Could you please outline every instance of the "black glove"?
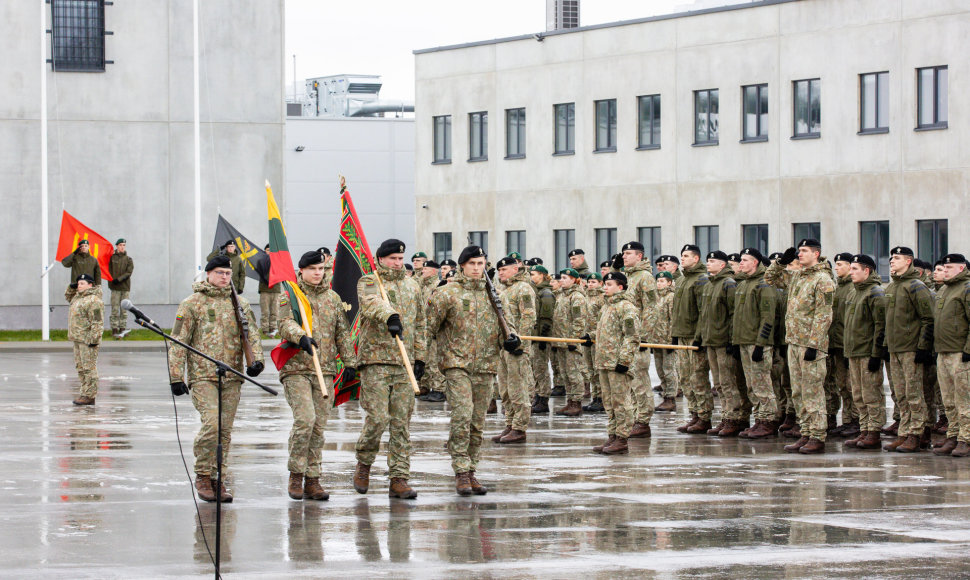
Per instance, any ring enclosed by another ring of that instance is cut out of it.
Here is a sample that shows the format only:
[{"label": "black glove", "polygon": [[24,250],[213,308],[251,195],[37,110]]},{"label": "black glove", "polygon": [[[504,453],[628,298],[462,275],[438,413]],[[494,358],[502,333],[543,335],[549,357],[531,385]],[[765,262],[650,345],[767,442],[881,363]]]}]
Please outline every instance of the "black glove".
[{"label": "black glove", "polygon": [[240,289],[236,291],[237,295],[241,295],[243,294],[243,290],[241,289]]},{"label": "black glove", "polygon": [[811,362],[816,360],[817,356],[817,349],[813,348],[807,348],[804,355],[803,360]]},{"label": "black glove", "polygon": [[313,339],[307,335],[300,337],[299,346],[303,351],[312,356],[313,352],[312,351],[311,345],[314,347],[318,347],[318,343]]},{"label": "black glove", "polygon": [[386,323],[389,334],[394,338],[398,338],[402,337],[403,331],[403,326],[399,315],[395,313],[390,316],[387,320]]},{"label": "black glove", "polygon": [[98,346],[98,344],[96,343],[92,343],[90,344],[87,345],[91,348],[94,348]]},{"label": "black glove", "polygon": [[617,254],[613,257],[612,264],[612,268],[616,270],[621,270],[624,266],[624,262],[622,254]]},{"label": "black glove", "polygon": [[262,361],[256,361],[246,369],[246,372],[249,377],[256,377],[264,370],[265,366]]},{"label": "black glove", "polygon": [[795,247],[791,247],[786,250],[781,258],[778,259],[779,263],[786,266],[790,264],[798,257],[798,251]]},{"label": "black glove", "polygon": [[931,365],[933,361],[932,352],[928,350],[917,350],[915,355],[914,360],[917,364]]},{"label": "black glove", "polygon": [[348,383],[354,381],[357,377],[357,373],[356,368],[352,367],[345,367],[343,371],[343,381]]},{"label": "black glove", "polygon": [[764,358],[764,347],[759,345],[754,347],[751,356],[752,362],[762,362]]},{"label": "black glove", "polygon": [[[867,368],[869,372],[874,373],[878,372],[880,369],[881,358],[877,357],[870,357],[867,364]],[[965,354],[964,356],[970,360],[970,355]]]},{"label": "black glove", "polygon": [[496,270],[494,269],[496,268],[491,268],[487,271],[487,275],[490,279],[494,278]]},{"label": "black glove", "polygon": [[594,343],[593,342],[589,334],[588,333],[580,337],[582,339],[585,341],[582,345],[582,346],[587,347],[592,347]]},{"label": "black glove", "polygon": [[171,382],[171,391],[174,396],[179,396],[187,394],[191,391],[190,390],[186,383],[182,381]]},{"label": "black glove", "polygon": [[572,352],[577,350],[577,345],[575,344],[568,344],[567,349],[567,350]]},{"label": "black glove", "polygon": [[836,357],[842,357],[844,352],[842,348],[830,348],[828,351],[829,356]]},{"label": "black glove", "polygon": [[621,374],[625,374],[628,372],[629,368],[628,366],[617,363],[614,370],[617,373]]},{"label": "black glove", "polygon": [[881,356],[882,360],[886,362],[887,363],[889,363],[890,359],[890,354],[888,350],[889,349],[884,349]]},{"label": "black glove", "polygon": [[740,351],[737,346],[733,344],[729,344],[726,348],[726,353],[736,359],[740,360]]},{"label": "black glove", "polygon": [[698,347],[698,348],[702,346],[702,342],[700,339],[696,339],[692,342],[692,346],[694,347]]},{"label": "black glove", "polygon": [[518,350],[521,345],[521,340],[518,336],[513,333],[508,338],[504,340],[503,345],[503,349],[510,353],[514,353],[514,351]]},{"label": "black glove", "polygon": [[649,347],[640,346],[639,348],[639,352],[649,351]]},{"label": "black glove", "polygon": [[424,376],[425,370],[425,362],[420,360],[415,360],[413,364],[413,372],[416,380],[420,380]]},{"label": "black glove", "polygon": [[672,337],[671,345],[678,345],[678,338],[676,337]]},{"label": "black glove", "polygon": [[537,343],[538,348],[542,351],[546,350],[547,347],[547,343],[543,341]]}]

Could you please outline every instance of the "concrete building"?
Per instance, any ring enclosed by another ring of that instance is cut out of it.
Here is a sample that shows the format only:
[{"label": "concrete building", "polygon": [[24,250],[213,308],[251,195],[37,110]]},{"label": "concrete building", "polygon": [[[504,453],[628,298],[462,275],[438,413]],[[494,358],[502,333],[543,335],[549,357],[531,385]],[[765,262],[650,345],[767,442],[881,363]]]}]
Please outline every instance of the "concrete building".
[{"label": "concrete building", "polygon": [[[3,270],[13,276],[0,290],[0,328],[40,328],[40,265],[54,260],[62,207],[112,241],[124,236],[135,265],[131,295],[136,304],[173,305],[189,293],[194,273],[193,23],[192,0],[105,3],[101,0],[48,4],[46,29],[54,29],[55,65],[46,67],[49,128],[50,256],[41,256],[40,48],[43,34],[39,2],[4,2],[0,7],[0,84],[0,188],[5,208],[0,220],[5,242]],[[219,213],[260,243],[266,236],[266,204],[263,183],[268,178],[285,208],[283,170],[284,117],[283,0],[242,3],[225,0],[200,2],[200,81],[203,246],[207,254]],[[64,327],[67,309],[62,295],[70,272],[56,263],[51,275],[52,327]],[[245,293],[255,300],[257,285],[250,280]],[[52,23],[51,8],[65,11]]]},{"label": "concrete building", "polygon": [[747,245],[782,251],[800,237],[819,236],[826,254],[863,251],[874,255],[887,275],[889,245],[907,244],[928,260],[948,251],[970,250],[970,226],[960,216],[968,211],[970,108],[959,96],[970,91],[970,6],[966,2],[907,0],[765,0],[744,4],[416,52],[416,192],[418,245],[435,248],[438,257],[457,254],[471,231],[475,240],[486,237],[493,260],[513,249],[563,265],[567,251],[578,246],[599,262],[628,240],[643,239],[651,255],[678,252],[683,243],[697,242],[705,249],[736,251]]}]

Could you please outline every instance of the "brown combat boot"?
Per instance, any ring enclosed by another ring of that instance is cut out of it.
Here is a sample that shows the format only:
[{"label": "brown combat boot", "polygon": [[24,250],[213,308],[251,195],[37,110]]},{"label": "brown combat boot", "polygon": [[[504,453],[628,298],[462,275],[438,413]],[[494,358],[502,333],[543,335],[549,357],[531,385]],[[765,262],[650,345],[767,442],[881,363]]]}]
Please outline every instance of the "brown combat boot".
[{"label": "brown combat boot", "polygon": [[796,422],[792,428],[786,431],[782,432],[782,435],[787,438],[795,438],[797,439],[803,437],[800,429],[800,425]]},{"label": "brown combat boot", "polygon": [[330,495],[319,483],[319,477],[306,477],[303,489],[303,496],[307,499],[322,501],[325,501],[329,499]]},{"label": "brown combat boot", "polygon": [[415,499],[417,496],[417,492],[407,484],[407,479],[399,477],[391,477],[388,495],[392,498],[407,499]]},{"label": "brown combat boot", "polygon": [[714,436],[717,435],[720,430],[725,427],[729,420],[723,418],[718,424],[707,430],[706,434]]},{"label": "brown combat boot", "polygon": [[511,426],[506,426],[502,432],[497,435],[492,437],[491,440],[496,443],[499,443],[501,439],[505,436],[512,430]]},{"label": "brown combat boot", "polygon": [[525,443],[527,439],[526,432],[520,430],[512,429],[498,442],[501,444],[514,444]]},{"label": "brown combat boot", "polygon": [[464,472],[456,474],[456,492],[461,496],[470,496],[472,493],[472,489],[468,472]]},{"label": "brown combat boot", "polygon": [[834,435],[838,433],[839,426],[837,420],[837,415],[827,415],[827,434]]},{"label": "brown combat boot", "polygon": [[370,465],[366,465],[360,462],[358,462],[356,466],[353,478],[353,486],[356,492],[360,494],[366,494],[368,490],[369,484]]},{"label": "brown combat boot", "polygon": [[886,428],[882,429],[882,434],[887,435],[898,435],[899,422],[898,420]]},{"label": "brown combat boot", "polygon": [[686,424],[681,426],[677,428],[677,431],[681,433],[687,433],[687,430],[695,424],[699,420],[699,416],[695,413],[691,412],[691,419]]},{"label": "brown combat boot", "polygon": [[808,443],[810,437],[802,436],[795,442],[791,444],[784,446],[784,451],[791,453],[795,453],[799,451],[802,447]]},{"label": "brown combat boot", "polygon": [[825,452],[825,442],[813,437],[814,438],[809,438],[808,442],[799,448],[798,452],[802,454],[817,454]]},{"label": "brown combat boot", "polygon": [[747,438],[752,439],[759,439],[776,435],[776,423],[773,421],[767,421],[761,420],[748,430]]},{"label": "brown combat boot", "polygon": [[95,398],[84,396],[78,396],[73,402],[74,405],[82,406],[89,405],[93,405],[95,402]]},{"label": "brown combat boot", "polygon": [[795,426],[796,422],[796,417],[794,413],[789,414],[785,414],[783,422],[779,425],[778,429],[783,435],[785,431],[791,430]]},{"label": "brown combat boot", "polygon": [[483,495],[487,494],[487,488],[476,479],[474,470],[467,473],[468,476],[469,484],[474,495]]},{"label": "brown combat boot", "polygon": [[734,420],[729,420],[721,430],[717,434],[718,437],[723,438],[737,437],[744,427],[744,423]]},{"label": "brown combat boot", "polygon": [[607,455],[622,454],[628,454],[628,446],[626,438],[616,437],[614,441],[608,446],[603,448],[602,453]]},{"label": "brown combat boot", "polygon": [[897,452],[906,453],[911,453],[920,451],[920,437],[916,435],[910,435],[906,437],[904,442],[895,449]]},{"label": "brown combat boot", "polygon": [[965,457],[970,455],[970,446],[967,442],[959,441],[956,447],[951,453],[951,457]]},{"label": "brown combat boot", "polygon": [[858,440],[855,445],[855,449],[861,449],[865,450],[872,449],[879,449],[881,444],[881,435],[879,431],[869,431],[863,433],[863,437]]},{"label": "brown combat boot", "polygon": [[739,433],[737,437],[745,439],[749,438],[749,433],[761,424],[762,420],[760,419],[756,419],[755,424],[744,429]]},{"label": "brown combat boot", "polygon": [[301,473],[290,472],[287,491],[290,498],[296,500],[302,500],[304,497],[304,488],[303,483],[304,475]]},{"label": "brown combat boot", "polygon": [[699,419],[696,423],[687,429],[687,434],[705,434],[711,427],[711,422],[708,420]]},{"label": "brown combat boot", "polygon": [[593,447],[593,451],[597,453],[602,453],[604,448],[608,447],[613,443],[616,438],[616,435],[609,435],[607,440],[603,444],[599,445]]},{"label": "brown combat boot", "polygon": [[490,402],[486,412],[486,414],[497,414],[498,409],[497,408],[497,404],[496,399],[492,399]]},{"label": "brown combat boot", "polygon": [[861,434],[860,426],[857,419],[856,419],[842,425],[842,429],[840,433],[840,437],[855,438],[859,437]]},{"label": "brown combat boot", "polygon": [[655,408],[655,412],[676,412],[676,403],[675,398],[664,398],[663,402]]},{"label": "brown combat boot", "polygon": [[858,442],[864,438],[867,432],[861,432],[853,438],[849,439],[844,443],[844,447],[849,448],[854,448]]},{"label": "brown combat boot", "polygon": [[536,400],[532,406],[531,413],[535,415],[536,414],[541,414],[548,413],[550,409],[548,405],[548,397],[537,396]]},{"label": "brown combat boot", "polygon": [[576,417],[581,416],[583,412],[580,402],[576,401],[568,401],[565,406],[557,410],[555,414],[558,415],[572,417]]},{"label": "brown combat boot", "polygon": [[894,452],[899,447],[906,441],[906,437],[902,436],[898,436],[894,441],[883,446],[884,451]]},{"label": "brown combat boot", "polygon": [[217,483],[216,479],[211,479],[213,493],[218,493],[220,496],[220,501],[223,503],[232,503],[234,498],[233,497],[226,488],[224,481],[219,483],[218,484],[218,492],[217,489]]},{"label": "brown combat boot", "polygon": [[634,424],[628,437],[631,438],[651,438],[651,428],[649,424],[639,423],[639,422]]},{"label": "brown combat boot", "polygon": [[932,452],[936,455],[942,456],[945,455],[950,455],[957,446],[957,438],[947,438],[942,444],[935,448]]},{"label": "brown combat boot", "polygon": [[197,474],[195,485],[198,497],[207,502],[216,502],[216,495],[213,491],[213,481],[209,475]]},{"label": "brown combat boot", "polygon": [[938,420],[933,428],[934,432],[941,435],[946,435],[948,430],[948,419],[945,414],[941,414]]},{"label": "brown combat boot", "polygon": [[931,447],[932,441],[933,428],[929,426],[925,427],[919,442],[920,444],[920,449],[928,449]]}]

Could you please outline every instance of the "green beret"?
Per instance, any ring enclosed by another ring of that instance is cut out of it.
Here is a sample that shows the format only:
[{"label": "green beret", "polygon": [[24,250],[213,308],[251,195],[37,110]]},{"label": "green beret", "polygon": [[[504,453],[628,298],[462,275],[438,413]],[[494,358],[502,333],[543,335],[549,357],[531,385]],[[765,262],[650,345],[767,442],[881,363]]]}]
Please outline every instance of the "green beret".
[{"label": "green beret", "polygon": [[530,268],[531,273],[532,272],[538,272],[544,274],[548,274],[548,270],[542,265],[535,265]]},{"label": "green beret", "polygon": [[115,245],[126,243],[126,240],[123,238],[119,238],[115,243]]},{"label": "green beret", "polygon": [[592,273],[587,276],[588,281],[590,279],[595,279],[601,281],[603,280],[602,275],[599,273]]},{"label": "green beret", "polygon": [[578,271],[573,268],[565,268],[559,271],[559,275],[567,275],[577,279],[580,278]]},{"label": "green beret", "polygon": [[419,251],[414,254],[411,258],[412,262],[415,258],[424,258],[426,259],[428,257],[426,253],[422,251]]},{"label": "green beret", "polygon": [[656,274],[656,279],[664,278],[669,279],[667,280],[673,281],[673,277],[671,273],[668,271],[661,271]]}]

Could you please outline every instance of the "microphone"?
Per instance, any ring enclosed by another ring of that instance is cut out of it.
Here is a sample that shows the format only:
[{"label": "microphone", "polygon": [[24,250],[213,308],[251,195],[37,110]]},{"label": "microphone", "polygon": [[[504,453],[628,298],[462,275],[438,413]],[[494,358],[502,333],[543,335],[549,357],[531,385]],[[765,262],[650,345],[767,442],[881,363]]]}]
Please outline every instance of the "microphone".
[{"label": "microphone", "polygon": [[141,320],[153,326],[157,326],[153,320],[151,319],[144,313],[136,307],[134,305],[129,299],[125,299],[121,301],[121,307],[126,310],[130,312],[135,316],[136,320]]}]

